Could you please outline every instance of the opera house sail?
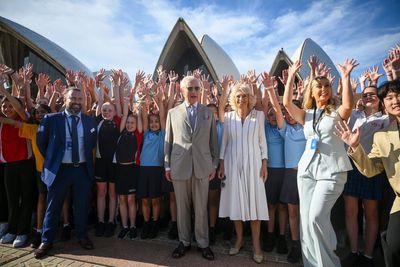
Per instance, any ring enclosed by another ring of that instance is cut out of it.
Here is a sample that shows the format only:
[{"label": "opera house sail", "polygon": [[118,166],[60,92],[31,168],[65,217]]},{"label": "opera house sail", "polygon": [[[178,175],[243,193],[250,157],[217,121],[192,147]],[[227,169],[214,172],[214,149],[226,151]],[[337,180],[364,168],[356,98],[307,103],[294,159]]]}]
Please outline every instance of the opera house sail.
[{"label": "opera house sail", "polygon": [[60,78],[64,80],[65,71],[69,69],[76,71],[80,70],[85,71],[89,78],[93,76],[92,72],[83,64],[77,59],[65,50],[53,42],[41,35],[21,25],[3,17],[0,17],[0,64],[5,64],[15,70],[18,69],[27,63],[33,63],[33,73],[47,73],[53,81],[54,80]]},{"label": "opera house sail", "polygon": [[209,75],[213,82],[218,81],[225,74],[233,75],[235,79],[239,79],[239,72],[230,58],[216,42],[206,35],[202,39],[202,43],[200,43],[187,24],[182,18],[179,18],[172,30],[165,44],[155,68],[153,77],[157,79],[157,66],[162,65],[165,70],[173,70],[178,73],[181,78],[184,75],[189,71],[199,68],[204,74]]}]

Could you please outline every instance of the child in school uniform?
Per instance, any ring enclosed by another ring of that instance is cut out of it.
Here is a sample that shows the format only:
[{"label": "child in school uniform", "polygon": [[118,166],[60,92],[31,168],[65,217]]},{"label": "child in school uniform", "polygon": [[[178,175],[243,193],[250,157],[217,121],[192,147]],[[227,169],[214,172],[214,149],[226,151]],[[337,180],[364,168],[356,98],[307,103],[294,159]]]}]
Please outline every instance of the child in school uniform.
[{"label": "child in school uniform", "polygon": [[[118,236],[119,239],[123,239],[127,234],[130,239],[134,239],[137,235],[136,224],[136,214],[137,210],[135,197],[137,188],[137,182],[139,175],[139,163],[138,159],[140,148],[143,138],[142,127],[142,123],[139,115],[128,113],[128,101],[125,99],[123,114],[120,127],[121,134],[118,140],[114,158],[116,165],[116,175],[115,186],[116,192],[119,196],[119,206],[122,228]],[[130,223],[130,228],[128,225],[128,216]]]},{"label": "child in school uniform", "polygon": [[[137,198],[141,200],[141,206],[144,219],[144,223],[141,235],[141,239],[154,238],[158,235],[159,225],[158,221],[160,214],[160,205],[162,193],[162,185],[164,178],[164,150],[165,128],[166,119],[165,112],[165,107],[162,98],[161,89],[158,94],[154,97],[155,104],[158,106],[159,111],[157,115],[154,111],[147,114],[146,112],[142,112],[144,135],[144,139],[142,149],[140,156],[140,172],[137,191]],[[150,218],[152,210],[153,216],[153,222]]]},{"label": "child in school uniform", "polygon": [[[120,133],[121,115],[121,110],[119,98],[115,100],[115,104],[107,101],[103,103],[104,93],[103,87],[101,86],[100,90],[98,106],[96,110],[97,131],[98,135],[97,142],[95,166],[95,177],[97,189],[97,207],[98,223],[96,227],[95,235],[99,237],[101,236],[108,237],[113,236],[116,227],[115,223],[116,203],[115,180],[116,164],[112,162]],[[108,213],[109,211],[108,223],[105,223],[105,208],[107,194],[109,198]]]}]

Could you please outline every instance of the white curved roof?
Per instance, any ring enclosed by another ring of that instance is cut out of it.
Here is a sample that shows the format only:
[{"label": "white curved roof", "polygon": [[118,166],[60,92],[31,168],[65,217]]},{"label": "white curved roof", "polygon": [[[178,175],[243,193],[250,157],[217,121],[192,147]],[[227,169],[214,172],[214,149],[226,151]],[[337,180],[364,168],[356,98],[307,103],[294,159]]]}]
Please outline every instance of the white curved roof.
[{"label": "white curved roof", "polygon": [[31,49],[41,56],[51,64],[62,73],[65,73],[65,70],[70,69],[75,71],[82,70],[86,72],[86,74],[93,78],[92,72],[82,63],[76,58],[65,50],[53,42],[41,35],[19,24],[0,16],[0,28],[5,29],[9,33],[26,45]]},{"label": "white curved roof", "polygon": [[310,56],[314,55],[318,58],[320,63],[325,63],[331,70],[332,75],[336,77],[333,82],[333,90],[336,90],[338,86],[338,82],[340,75],[334,64],[330,58],[322,48],[315,42],[311,38],[307,38],[298,48],[295,52],[292,57],[293,62],[300,60],[303,65],[299,72],[303,80],[310,74],[310,68],[307,62]]},{"label": "white curved roof", "polygon": [[212,38],[207,35],[202,36],[201,44],[202,46],[213,66],[213,67],[217,74],[220,81],[224,75],[232,75],[236,81],[240,79],[240,74],[237,68],[229,56]]}]

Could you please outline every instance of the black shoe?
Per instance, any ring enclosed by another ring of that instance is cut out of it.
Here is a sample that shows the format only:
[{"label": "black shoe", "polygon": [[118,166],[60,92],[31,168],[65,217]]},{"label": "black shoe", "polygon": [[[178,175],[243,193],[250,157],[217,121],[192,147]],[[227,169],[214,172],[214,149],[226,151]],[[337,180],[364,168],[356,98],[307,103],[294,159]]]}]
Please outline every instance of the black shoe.
[{"label": "black shoe", "polygon": [[288,247],[287,249],[286,239],[284,235],[279,235],[277,242],[276,248],[276,252],[279,254],[284,254],[288,253]]},{"label": "black shoe", "polygon": [[191,248],[190,244],[189,246],[183,246],[185,245],[181,242],[180,242],[177,248],[175,248],[172,254],[172,257],[175,258],[179,258],[184,256],[187,251],[191,249]]},{"label": "black shoe", "polygon": [[103,222],[98,222],[96,226],[95,232],[95,236],[98,237],[102,237],[104,235],[105,229],[105,223]]},{"label": "black shoe", "polygon": [[267,234],[265,242],[263,243],[262,250],[266,252],[271,252],[274,248],[276,244],[275,237],[275,235],[276,234],[267,232]]},{"label": "black shoe", "polygon": [[112,237],[115,233],[116,226],[115,223],[111,222],[110,222],[106,224],[105,227],[104,233],[104,237]]},{"label": "black shoe", "polygon": [[208,260],[214,260],[214,255],[211,249],[209,248],[211,247],[208,247],[204,248],[198,248],[198,251],[200,251],[203,257],[204,258]]},{"label": "black shoe", "polygon": [[90,239],[86,238],[84,239],[82,239],[78,240],[79,245],[84,249],[86,250],[90,250],[94,249],[94,245],[93,243]]},{"label": "black shoe", "polygon": [[347,257],[342,260],[341,263],[342,267],[352,267],[357,265],[360,260],[360,255],[357,253],[350,253]]},{"label": "black shoe", "polygon": [[168,237],[170,240],[174,240],[178,239],[178,233],[177,226],[177,222],[171,222],[171,225],[168,233]]},{"label": "black shoe", "polygon": [[360,255],[359,258],[359,260],[357,266],[360,267],[373,267],[374,265],[374,263],[373,258],[368,258],[364,255]]},{"label": "black shoe", "polygon": [[151,229],[151,226],[149,220],[148,222],[144,222],[143,229],[142,227],[141,236],[140,234],[141,239],[145,239],[149,238],[150,233]]},{"label": "black shoe", "polygon": [[71,239],[71,230],[72,230],[70,225],[65,225],[67,226],[63,226],[61,234],[60,241],[67,241]]},{"label": "black shoe", "polygon": [[119,233],[118,235],[118,239],[124,239],[124,237],[128,234],[129,230],[129,228],[122,228]]},{"label": "black shoe", "polygon": [[131,240],[136,238],[137,236],[137,231],[136,227],[131,227],[129,231],[128,236]]},{"label": "black shoe", "polygon": [[33,239],[31,245],[31,247],[36,249],[37,248],[40,246],[41,242],[41,235],[42,235],[41,233],[36,231],[34,234]]},{"label": "black shoe", "polygon": [[209,230],[209,243],[210,245],[214,245],[215,243],[216,238],[215,229],[214,227],[210,227]]},{"label": "black shoe", "polygon": [[302,254],[301,255],[301,251],[300,242],[298,241],[293,241],[293,243],[290,251],[287,257],[287,261],[293,264],[299,262],[300,259]]},{"label": "black shoe", "polygon": [[34,250],[34,256],[36,259],[40,259],[46,256],[52,247],[52,244],[50,243],[41,243],[39,247],[38,248]]},{"label": "black shoe", "polygon": [[153,238],[157,237],[159,229],[158,221],[154,221],[152,225],[152,227],[150,231],[149,236],[150,239],[155,239]]}]

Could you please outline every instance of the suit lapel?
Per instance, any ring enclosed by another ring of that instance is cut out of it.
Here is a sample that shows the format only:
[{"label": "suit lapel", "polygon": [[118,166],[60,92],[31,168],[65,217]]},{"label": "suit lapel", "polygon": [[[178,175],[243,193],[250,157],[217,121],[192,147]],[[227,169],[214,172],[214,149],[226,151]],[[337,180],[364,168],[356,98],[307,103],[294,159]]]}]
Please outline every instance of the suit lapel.
[{"label": "suit lapel", "polygon": [[188,126],[190,128],[191,128],[187,112],[185,104],[186,103],[182,103],[179,107],[179,112],[181,115],[184,121]]},{"label": "suit lapel", "polygon": [[61,137],[64,144],[66,143],[66,124],[65,126],[66,121],[66,117],[64,112],[60,112],[62,113],[59,113],[60,119],[56,120],[58,127],[57,127]]},{"label": "suit lapel", "polygon": [[397,125],[397,120],[395,120],[389,125],[387,133],[388,137],[388,143],[390,143],[394,146],[393,149],[395,151],[398,149],[400,149],[400,142],[399,133]]}]

